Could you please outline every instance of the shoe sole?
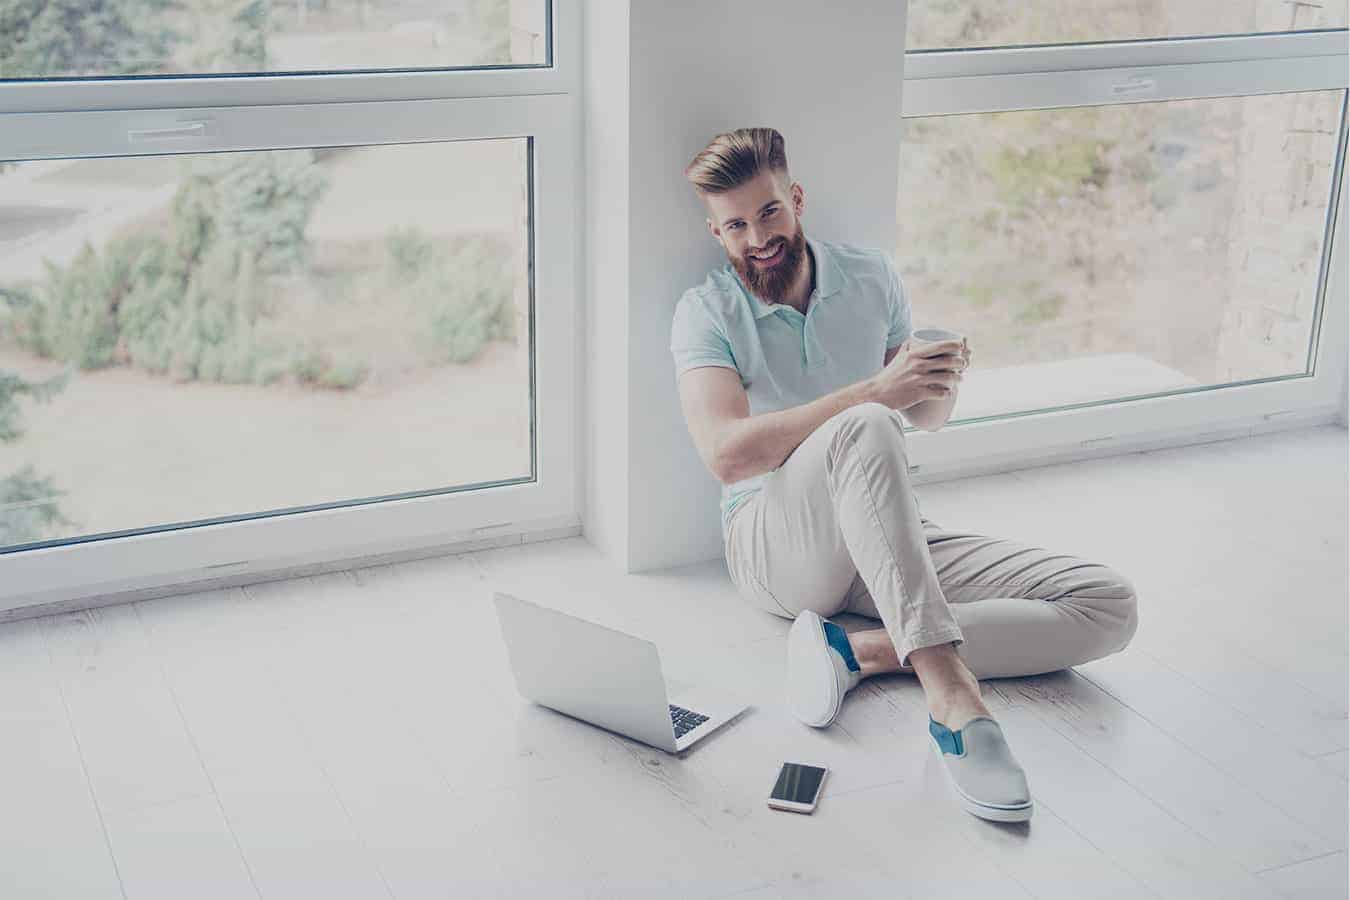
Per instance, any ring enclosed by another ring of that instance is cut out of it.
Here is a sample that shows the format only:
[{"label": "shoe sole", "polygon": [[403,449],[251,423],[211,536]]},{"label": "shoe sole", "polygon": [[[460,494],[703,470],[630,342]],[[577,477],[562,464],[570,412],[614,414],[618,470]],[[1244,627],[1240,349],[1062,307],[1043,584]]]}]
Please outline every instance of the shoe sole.
[{"label": "shoe sole", "polygon": [[961,790],[946,763],[943,751],[930,734],[929,743],[939,762],[949,784],[966,811],[980,818],[1000,822],[1021,822],[1031,819],[1034,808],[1034,801],[1029,801],[1023,805],[1007,806],[984,803],[971,797]]},{"label": "shoe sole", "polygon": [[[798,620],[805,616],[819,635],[818,641],[806,638],[816,662],[822,665],[830,671],[832,676],[830,682],[832,713],[823,721],[809,721],[798,716],[798,720],[811,727],[822,728],[829,726],[837,717],[841,707],[838,687],[833,678],[833,665],[826,654],[828,653],[828,645],[824,637],[822,622],[823,618],[811,611],[807,610],[799,614]],[[799,646],[802,642],[795,633],[790,633],[790,638],[793,642],[792,646]],[[794,715],[798,714],[794,708]]]}]

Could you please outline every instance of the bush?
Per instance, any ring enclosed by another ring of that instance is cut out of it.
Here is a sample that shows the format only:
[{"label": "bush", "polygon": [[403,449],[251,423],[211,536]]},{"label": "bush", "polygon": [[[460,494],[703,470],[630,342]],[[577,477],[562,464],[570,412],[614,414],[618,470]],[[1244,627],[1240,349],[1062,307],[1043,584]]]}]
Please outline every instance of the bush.
[{"label": "bush", "polygon": [[396,276],[401,279],[415,277],[423,272],[429,263],[436,258],[437,244],[415,227],[393,229],[386,239],[386,248]]},{"label": "bush", "polygon": [[1006,146],[1000,147],[990,167],[999,199],[1016,209],[1038,206],[1049,196],[1064,194],[1076,196],[1081,186],[1091,184],[1099,188],[1105,185],[1111,170],[1102,157],[1111,144],[1094,140],[1078,140],[1018,149]]},{"label": "bush", "polygon": [[100,258],[90,245],[86,244],[65,269],[47,263],[47,282],[37,290],[9,290],[11,313],[9,317],[11,333],[17,343],[39,355],[71,362],[83,369],[97,368],[111,363],[117,336],[116,306],[129,289],[126,269],[119,259]]},{"label": "bush", "polygon": [[290,371],[299,383],[318,387],[341,390],[346,390],[356,387],[368,376],[369,368],[363,361],[348,359],[335,360],[327,352],[312,346],[299,353],[291,364]]},{"label": "bush", "polygon": [[[418,312],[422,324],[421,341],[427,356],[435,362],[467,363],[475,359],[489,341],[515,338],[513,292],[515,281],[510,250],[502,240],[488,237],[469,238],[450,248],[442,248],[413,232],[405,232],[396,239],[391,234],[390,245],[397,243],[404,248],[416,247],[416,276],[401,284],[402,293]],[[407,269],[395,263],[395,276]]]},{"label": "bush", "polygon": [[328,186],[328,177],[314,164],[312,151],[288,151],[230,154],[210,161],[187,179],[174,198],[172,232],[179,254],[195,261],[216,241],[231,242],[254,259],[262,271],[269,273],[287,272],[301,267],[305,253],[305,230],[317,201]]},{"label": "bush", "polygon": [[[101,257],[88,245],[66,269],[48,264],[47,281],[35,287],[10,288],[4,295],[11,310],[7,327],[18,344],[40,355],[70,361],[85,370],[122,362],[183,381],[200,380],[233,383],[272,383],[285,371],[286,347],[262,332],[266,305],[265,274],[292,270],[304,263],[305,227],[326,182],[307,154],[239,154],[209,165],[187,178],[173,198],[168,235],[140,234],[110,240]],[[355,370],[348,366],[338,380],[353,378]]]}]

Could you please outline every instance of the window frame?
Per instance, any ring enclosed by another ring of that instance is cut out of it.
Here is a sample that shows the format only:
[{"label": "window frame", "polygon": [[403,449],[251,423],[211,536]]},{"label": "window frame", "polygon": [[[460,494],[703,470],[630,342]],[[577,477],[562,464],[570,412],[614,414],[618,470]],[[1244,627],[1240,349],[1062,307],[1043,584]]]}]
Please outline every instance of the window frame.
[{"label": "window frame", "polygon": [[576,94],[580,79],[580,0],[537,0],[545,5],[545,25],[551,29],[551,64],[372,70],[347,70],[216,75],[126,76],[0,81],[0,122],[6,113],[19,113],[315,104],[433,99],[480,98],[546,94]]},{"label": "window frame", "polygon": [[1309,374],[1289,375],[966,419],[956,414],[939,432],[912,431],[913,470],[920,482],[1002,469],[1027,462],[1081,458],[1113,447],[1170,446],[1339,420],[1347,365],[1347,303],[1350,298],[1346,254],[1346,190],[1347,100],[1350,78],[1345,62],[1350,46],[1346,28],[1292,33],[993,48],[913,51],[906,53],[902,118],[909,118],[1327,90],[1341,90],[1341,117],[1314,315]]},{"label": "window frame", "polygon": [[0,159],[118,156],[517,138],[529,138],[529,320],[533,479],[514,483],[448,487],[443,492],[390,500],[335,499],[325,508],[299,512],[275,510],[228,522],[189,523],[107,538],[81,538],[59,545],[0,552],[0,612],[109,594],[322,566],[342,560],[398,555],[454,544],[520,541],[521,532],[549,529],[575,533],[580,527],[579,319],[580,108],[574,89],[579,58],[579,5],[572,0],[551,0],[554,67],[535,69],[211,78],[122,79],[115,82],[0,84],[0,108],[17,111],[0,112]]}]

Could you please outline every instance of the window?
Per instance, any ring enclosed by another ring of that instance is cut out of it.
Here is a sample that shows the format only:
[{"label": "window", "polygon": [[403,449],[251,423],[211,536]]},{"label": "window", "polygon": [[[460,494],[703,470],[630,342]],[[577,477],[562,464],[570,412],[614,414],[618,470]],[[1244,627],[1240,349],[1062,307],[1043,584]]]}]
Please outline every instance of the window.
[{"label": "window", "polygon": [[[1228,427],[1281,415],[1327,412],[1338,398],[1344,350],[1345,285],[1339,265],[1346,117],[1346,5],[1284,6],[1292,18],[1271,21],[1273,4],[1168,5],[1102,0],[1094,17],[1055,3],[980,5],[918,0],[911,5],[909,40],[923,49],[907,52],[896,257],[912,299],[916,326],[950,327],[968,334],[977,363],[965,380],[950,425],[1004,426],[1007,453],[1111,441],[1136,432]],[[933,466],[989,455],[988,430],[959,428],[933,437],[947,442]],[[1342,26],[1296,33],[1117,41],[1225,28],[1283,29]]]},{"label": "window", "polygon": [[13,0],[7,7],[0,42],[0,78],[15,79],[239,73],[394,70],[455,67],[544,66],[549,60],[546,0],[507,3],[487,0],[452,5],[414,0],[295,0],[291,2],[196,0],[173,4],[165,0],[72,0],[58,4],[37,0]]},{"label": "window", "polygon": [[1346,27],[1350,22],[1346,0],[1318,0],[1283,2],[1264,0],[1239,0],[1235,2],[1196,2],[1192,0],[1041,0],[1030,2],[999,1],[971,3],[960,0],[910,0],[906,47],[916,50],[1044,44],[1056,44],[1229,34],[1285,32]]},{"label": "window", "polygon": [[528,145],[522,138],[497,140],[173,156],[32,161],[13,166],[0,212],[12,224],[0,247],[0,289],[11,300],[6,368],[33,384],[71,372],[49,401],[25,409],[23,432],[6,455],[48,490],[0,512],[9,543],[128,531],[167,524],[413,493],[426,489],[529,479],[532,469],[529,420]]},{"label": "window", "polygon": [[[576,523],[574,212],[576,207],[575,30],[564,5],[494,0],[464,5],[486,23],[536,22],[544,31],[522,44],[508,28],[498,35],[514,63],[456,71],[445,67],[484,57],[426,56],[427,71],[174,77],[183,66],[145,57],[149,76],[69,81],[24,77],[0,83],[0,101],[14,104],[0,139],[0,607],[322,560],[389,553],[538,525]],[[380,41],[401,39],[434,10],[410,5],[307,2],[268,13],[300,17],[261,29],[269,42],[294,25],[293,49],[274,58],[296,69],[380,64]],[[120,50],[92,41],[57,74],[113,72]],[[149,4],[136,19],[148,31],[181,27],[186,11]],[[0,73],[34,65],[25,44],[0,44]],[[365,15],[365,32],[343,18]]]}]

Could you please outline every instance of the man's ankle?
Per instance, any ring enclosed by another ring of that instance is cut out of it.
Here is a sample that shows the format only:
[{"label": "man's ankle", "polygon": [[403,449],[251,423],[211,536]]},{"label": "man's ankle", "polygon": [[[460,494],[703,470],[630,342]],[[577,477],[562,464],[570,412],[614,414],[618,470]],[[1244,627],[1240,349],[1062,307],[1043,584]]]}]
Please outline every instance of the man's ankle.
[{"label": "man's ankle", "polygon": [[978,716],[993,716],[991,712],[982,700],[977,683],[974,690],[955,688],[933,694],[928,697],[928,708],[933,719],[953,730],[959,730],[967,721]]},{"label": "man's ankle", "polygon": [[849,637],[855,657],[861,669],[861,677],[865,678],[874,675],[901,671],[893,643],[884,628],[853,632]]}]

